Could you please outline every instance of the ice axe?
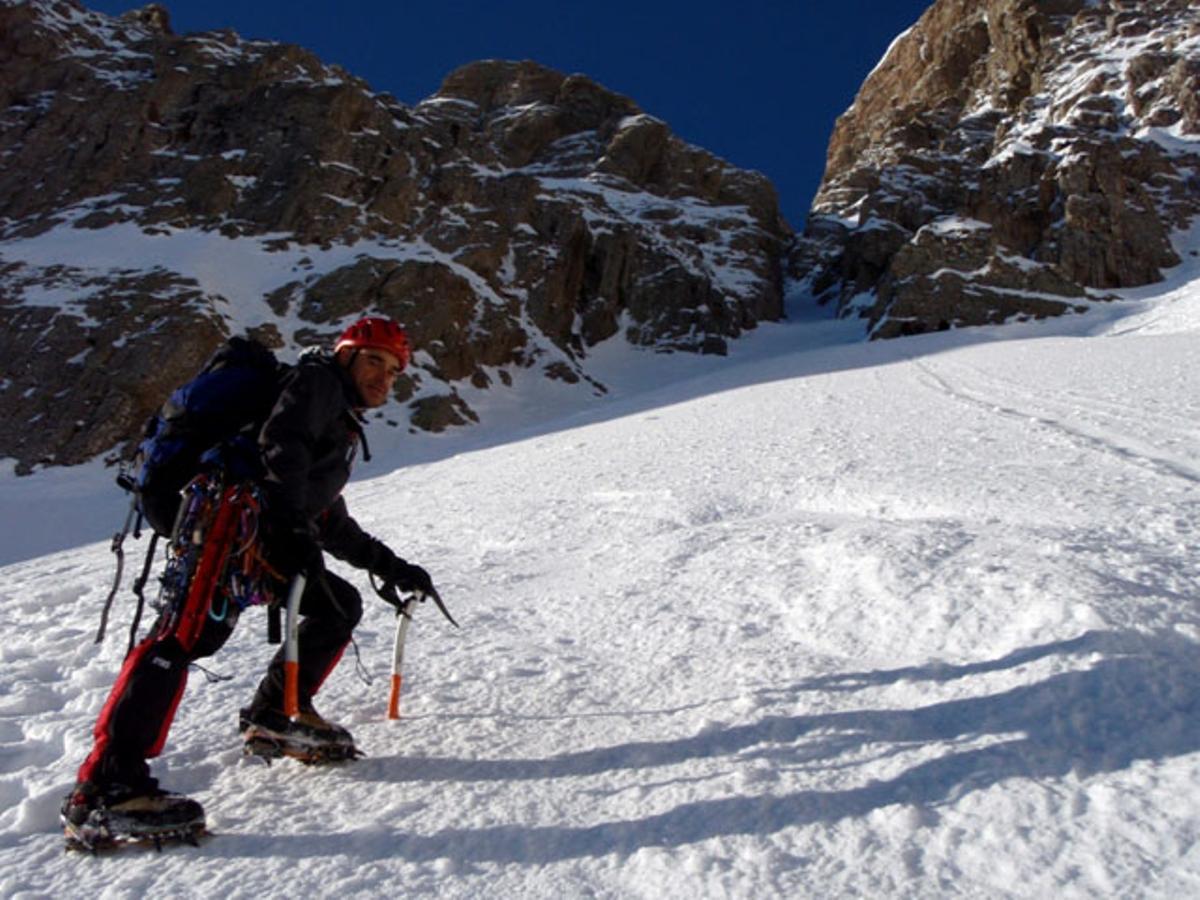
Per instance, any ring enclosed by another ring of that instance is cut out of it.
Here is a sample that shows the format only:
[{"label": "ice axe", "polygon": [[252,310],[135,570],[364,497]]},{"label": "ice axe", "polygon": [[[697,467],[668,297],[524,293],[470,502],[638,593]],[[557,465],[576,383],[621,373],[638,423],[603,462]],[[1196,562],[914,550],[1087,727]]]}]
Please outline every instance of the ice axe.
[{"label": "ice axe", "polygon": [[408,629],[412,619],[411,610],[417,600],[417,595],[411,595],[397,609],[397,624],[394,641],[387,716],[388,720],[395,720],[399,718],[399,703],[403,678],[403,662],[404,650]]},{"label": "ice axe", "polygon": [[[283,699],[284,713],[289,719],[295,719],[299,714],[299,658],[298,635],[300,614],[299,608],[308,580],[304,572],[298,572],[293,579],[286,605],[284,648],[284,695]],[[344,613],[324,574],[323,567],[317,566],[309,570],[309,575],[325,593],[336,610],[345,618]]]},{"label": "ice axe", "polygon": [[401,599],[394,583],[386,581],[382,587],[376,585],[372,577],[372,586],[381,597],[396,608],[397,623],[394,641],[389,700],[387,710],[387,719],[392,720],[399,719],[399,703],[403,680],[403,661],[405,644],[414,606],[428,598],[433,599],[438,608],[455,627],[460,627],[449,613],[435,588],[428,591],[416,591]]},{"label": "ice axe", "polygon": [[306,586],[306,579],[304,573],[299,573],[294,577],[287,601],[286,613],[284,656],[284,714],[292,720],[299,714],[298,689],[299,675],[298,637],[300,600]]}]

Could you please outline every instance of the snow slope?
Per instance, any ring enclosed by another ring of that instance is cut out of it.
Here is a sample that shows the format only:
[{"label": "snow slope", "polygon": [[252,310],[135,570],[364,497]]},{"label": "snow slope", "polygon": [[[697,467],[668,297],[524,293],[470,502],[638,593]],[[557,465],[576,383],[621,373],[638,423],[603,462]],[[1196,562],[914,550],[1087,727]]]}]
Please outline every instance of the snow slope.
[{"label": "snow slope", "polygon": [[617,401],[491,445],[453,452],[418,443],[413,465],[351,487],[348,500],[366,527],[433,572],[463,631],[422,607],[411,634],[402,721],[383,720],[393,618],[373,603],[359,631],[363,662],[376,681],[364,686],[348,657],[318,699],[321,710],[351,726],[370,758],[325,770],[242,760],[234,731],[237,707],[247,699],[269,654],[262,615],[249,615],[211,667],[233,680],[210,685],[196,672],[157,772],[166,784],[203,801],[216,836],[200,847],[95,858],[61,853],[55,819],[123,651],[124,605],[105,645],[90,640],[113,567],[103,542],[0,568],[0,896],[107,896],[763,897],[767,896],[1176,897],[1200,894],[1200,572],[1195,551],[1200,524],[1200,273],[1193,268],[1135,299],[1077,318],[868,344],[844,343],[839,324],[803,322],[765,328],[736,346],[733,361],[679,360],[679,380],[652,386],[628,354],[610,360]]}]

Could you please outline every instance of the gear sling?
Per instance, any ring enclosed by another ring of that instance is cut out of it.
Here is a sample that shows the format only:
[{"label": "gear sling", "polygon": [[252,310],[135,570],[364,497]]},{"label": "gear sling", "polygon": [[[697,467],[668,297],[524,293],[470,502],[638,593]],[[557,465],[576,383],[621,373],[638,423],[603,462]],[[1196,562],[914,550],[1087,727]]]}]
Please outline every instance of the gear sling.
[{"label": "gear sling", "polygon": [[186,684],[190,662],[214,653],[228,640],[242,608],[271,600],[277,578],[258,551],[257,532],[262,507],[257,488],[245,482],[224,488],[219,477],[203,474],[187,485],[177,524],[170,541],[157,622],[148,635],[130,650],[94,728],[95,745],[79,772],[79,781],[114,781],[135,787],[149,778],[145,760],[160,754]]}]

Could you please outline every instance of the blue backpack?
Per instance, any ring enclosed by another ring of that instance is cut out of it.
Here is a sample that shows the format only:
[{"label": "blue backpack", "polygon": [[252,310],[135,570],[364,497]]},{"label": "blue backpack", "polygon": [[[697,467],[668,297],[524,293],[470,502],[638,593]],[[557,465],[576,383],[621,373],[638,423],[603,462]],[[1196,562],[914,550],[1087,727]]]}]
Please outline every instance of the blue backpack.
[{"label": "blue backpack", "polygon": [[147,523],[160,535],[169,536],[174,527],[182,489],[206,466],[219,467],[236,480],[261,476],[255,433],[268,416],[281,390],[281,379],[288,367],[280,363],[269,349],[249,338],[231,337],[214,354],[195,377],[175,390],[147,424],[131,470],[118,479],[119,484],[135,493],[138,508]]}]

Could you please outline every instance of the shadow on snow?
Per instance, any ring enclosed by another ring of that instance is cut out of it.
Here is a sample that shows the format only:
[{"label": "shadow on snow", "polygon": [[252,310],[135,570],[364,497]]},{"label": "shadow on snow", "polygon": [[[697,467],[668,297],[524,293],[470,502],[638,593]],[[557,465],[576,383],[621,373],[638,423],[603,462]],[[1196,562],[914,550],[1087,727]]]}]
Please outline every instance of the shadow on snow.
[{"label": "shadow on snow", "polygon": [[[998,660],[962,665],[935,664],[892,670],[818,677],[768,692],[781,700],[799,701],[810,691],[853,691],[905,681],[943,682],[1016,667],[1050,656],[1081,655],[1095,659],[1090,668],[1067,672],[996,694],[958,699],[910,710],[868,709],[808,715],[777,715],[684,738],[630,743],[541,759],[468,760],[447,758],[375,760],[359,776],[383,782],[424,781],[460,782],[527,781],[594,776],[658,768],[729,755],[736,764],[767,758],[775,768],[852,769],[847,753],[879,757],[878,747],[891,753],[933,751],[955,742],[993,738],[991,745],[955,751],[917,763],[891,779],[842,790],[805,790],[782,795],[736,796],[683,803],[656,815],[592,825],[509,825],[445,830],[432,835],[382,834],[378,831],[297,837],[294,853],[309,856],[315,846],[355,856],[386,841],[389,854],[413,861],[435,860],[542,864],[575,858],[630,853],[644,847],[673,847],[725,836],[773,833],[786,828],[858,817],[898,803],[930,808],[1013,779],[1035,780],[1120,771],[1140,760],[1164,760],[1200,750],[1200,654],[1195,643],[1174,634],[1145,635],[1129,632],[1089,632],[1075,639],[1020,650]],[[291,852],[275,837],[250,839],[241,850],[254,856],[256,844],[269,855]]]}]

